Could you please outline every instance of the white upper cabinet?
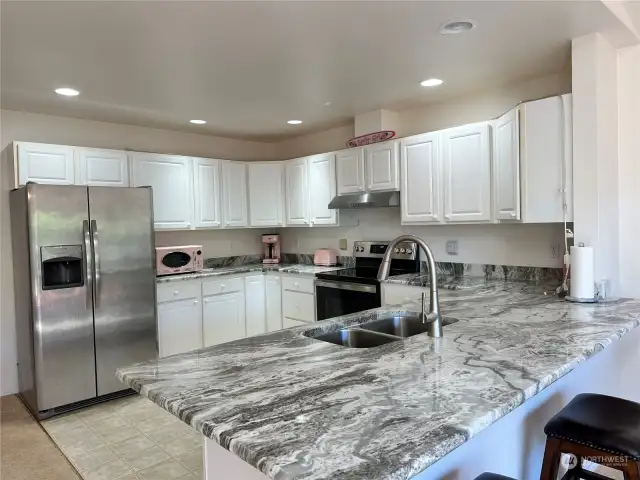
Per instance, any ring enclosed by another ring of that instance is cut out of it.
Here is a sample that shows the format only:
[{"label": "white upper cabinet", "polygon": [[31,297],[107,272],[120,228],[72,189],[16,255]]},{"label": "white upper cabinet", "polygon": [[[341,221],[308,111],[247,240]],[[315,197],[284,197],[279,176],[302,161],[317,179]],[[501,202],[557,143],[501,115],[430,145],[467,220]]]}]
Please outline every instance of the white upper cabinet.
[{"label": "white upper cabinet", "polygon": [[72,185],[75,183],[74,172],[74,147],[66,146],[21,142],[16,143],[17,165],[17,185],[24,185],[29,181],[46,184],[65,185]]},{"label": "white upper cabinet", "polygon": [[244,278],[245,282],[246,316],[246,336],[248,337],[261,334],[267,332],[266,317],[265,280],[265,275],[261,274],[248,276]]},{"label": "white upper cabinet", "polygon": [[337,215],[337,210],[328,208],[328,205],[336,195],[336,164],[335,153],[311,156],[308,160],[309,176],[309,216],[311,225],[336,225],[338,220]]},{"label": "white upper cabinet", "polygon": [[79,185],[123,187],[127,187],[130,185],[129,178],[129,171],[128,156],[126,152],[115,150],[107,150],[87,148],[76,148],[75,152],[76,178],[75,183]]},{"label": "white upper cabinet", "polygon": [[365,173],[364,148],[360,147],[337,152],[336,156],[337,172],[337,191],[339,195],[345,194],[366,192]]},{"label": "white upper cabinet", "polygon": [[444,219],[448,222],[487,222],[491,220],[491,163],[490,130],[488,122],[483,122],[449,129],[441,132],[443,172],[444,210]]},{"label": "white upper cabinet", "polygon": [[191,229],[193,224],[193,204],[192,159],[188,157],[174,156],[145,153],[133,153],[132,158],[132,186],[136,187],[143,186],[152,186],[153,192],[154,224],[156,229]]},{"label": "white upper cabinet", "polygon": [[193,158],[194,209],[195,228],[218,228],[222,226],[221,213],[221,200],[220,161],[215,159],[199,158]]},{"label": "white upper cabinet", "polygon": [[571,94],[524,103],[520,107],[520,164],[522,208],[522,223],[540,223],[563,222],[565,214],[563,205],[566,199],[566,221],[573,221],[572,166],[572,109]]},{"label": "white upper cabinet", "polygon": [[401,141],[401,220],[403,224],[420,223],[432,223],[441,221],[440,182],[440,162],[439,133],[435,132],[406,138]]},{"label": "white upper cabinet", "polygon": [[244,227],[248,226],[248,214],[247,173],[246,164],[242,162],[222,161],[223,201],[223,223],[225,227]]},{"label": "white upper cabinet", "polygon": [[255,227],[268,227],[283,226],[284,222],[284,166],[283,162],[251,162],[247,164],[248,172],[249,210],[250,226]]},{"label": "white upper cabinet", "polygon": [[304,158],[296,159],[285,162],[286,202],[286,225],[309,225],[309,199],[308,176],[308,162],[306,157]]},{"label": "white upper cabinet", "polygon": [[394,140],[376,144],[365,147],[365,171],[367,191],[386,191],[399,189],[398,141]]},{"label": "white upper cabinet", "polygon": [[494,121],[493,176],[496,220],[520,220],[520,177],[519,166],[520,162],[519,135],[519,120],[518,109],[516,108]]}]

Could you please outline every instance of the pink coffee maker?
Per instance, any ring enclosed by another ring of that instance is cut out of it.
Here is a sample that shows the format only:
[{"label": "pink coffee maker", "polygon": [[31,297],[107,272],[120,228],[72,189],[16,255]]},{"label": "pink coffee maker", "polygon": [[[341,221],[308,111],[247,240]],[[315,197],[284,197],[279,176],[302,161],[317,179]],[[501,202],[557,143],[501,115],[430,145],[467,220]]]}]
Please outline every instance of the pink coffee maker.
[{"label": "pink coffee maker", "polygon": [[263,254],[263,264],[278,264],[280,261],[280,240],[278,234],[262,234]]}]

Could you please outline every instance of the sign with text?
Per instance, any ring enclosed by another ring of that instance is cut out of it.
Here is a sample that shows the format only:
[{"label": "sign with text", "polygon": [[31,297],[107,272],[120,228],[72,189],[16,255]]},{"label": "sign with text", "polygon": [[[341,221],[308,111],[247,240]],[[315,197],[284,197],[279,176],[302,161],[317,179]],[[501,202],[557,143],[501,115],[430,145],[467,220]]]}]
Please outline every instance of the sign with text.
[{"label": "sign with text", "polygon": [[371,133],[353,138],[346,143],[348,148],[363,146],[386,141],[392,139],[395,135],[395,131],[388,130],[382,131]]}]

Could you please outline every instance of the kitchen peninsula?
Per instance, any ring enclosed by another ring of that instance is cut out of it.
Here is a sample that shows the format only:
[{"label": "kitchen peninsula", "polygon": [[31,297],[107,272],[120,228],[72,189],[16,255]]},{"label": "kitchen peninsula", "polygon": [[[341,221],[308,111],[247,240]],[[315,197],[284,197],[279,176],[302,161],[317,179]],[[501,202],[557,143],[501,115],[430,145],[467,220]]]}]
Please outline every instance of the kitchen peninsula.
[{"label": "kitchen peninsula", "polygon": [[315,334],[392,315],[418,312],[417,303],[382,308],[250,338],[120,369],[117,376],[125,383],[205,435],[205,479],[344,479],[471,479],[485,469],[527,480],[539,475],[544,441],[543,424],[577,393],[587,391],[640,399],[640,383],[630,380],[640,364],[640,301],[622,300],[593,305],[572,304],[545,293],[545,287],[526,283],[449,281],[440,288],[442,313],[459,321],[444,327],[444,338],[436,339],[423,334],[373,348],[346,348],[312,338]]}]

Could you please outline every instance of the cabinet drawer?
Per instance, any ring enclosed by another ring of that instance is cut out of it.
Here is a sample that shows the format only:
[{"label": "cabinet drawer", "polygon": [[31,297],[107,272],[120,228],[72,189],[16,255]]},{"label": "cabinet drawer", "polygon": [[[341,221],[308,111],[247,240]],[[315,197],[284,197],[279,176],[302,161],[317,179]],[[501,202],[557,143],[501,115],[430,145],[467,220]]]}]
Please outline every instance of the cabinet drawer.
[{"label": "cabinet drawer", "polygon": [[311,294],[288,291],[285,290],[282,297],[283,315],[288,318],[308,322],[315,322],[315,296]]},{"label": "cabinet drawer", "polygon": [[202,293],[204,296],[243,291],[244,289],[244,279],[236,277],[224,277],[220,279],[212,281],[207,281],[202,283]]},{"label": "cabinet drawer", "polygon": [[161,284],[157,286],[157,302],[160,303],[200,297],[200,282],[178,282],[173,283]]},{"label": "cabinet drawer", "polygon": [[315,294],[314,283],[314,278],[306,278],[299,276],[287,277],[289,276],[283,276],[283,289],[285,290]]}]

